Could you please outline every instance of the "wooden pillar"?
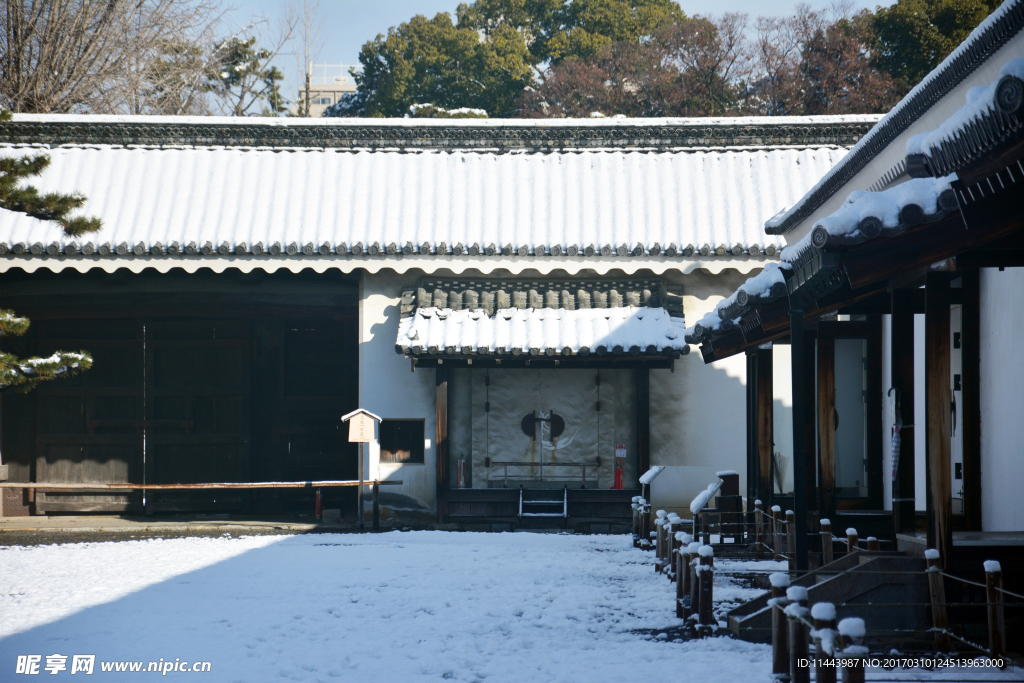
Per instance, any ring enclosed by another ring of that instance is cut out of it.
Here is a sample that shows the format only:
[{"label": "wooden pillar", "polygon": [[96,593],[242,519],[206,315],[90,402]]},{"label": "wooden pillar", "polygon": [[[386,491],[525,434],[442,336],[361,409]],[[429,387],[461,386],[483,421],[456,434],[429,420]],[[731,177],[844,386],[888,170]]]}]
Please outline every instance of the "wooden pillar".
[{"label": "wooden pillar", "polygon": [[963,270],[962,281],[961,350],[961,374],[962,446],[965,531],[982,531],[981,446],[980,371],[980,271],[976,269]]},{"label": "wooden pillar", "polygon": [[1006,654],[1006,630],[1004,609],[1003,582],[1000,562],[996,561],[985,561],[984,566],[986,581],[987,616],[989,637],[989,654],[994,659],[1003,658]]},{"label": "wooden pillar", "polygon": [[892,295],[891,322],[891,387],[899,391],[900,410],[903,426],[901,430],[901,446],[896,469],[896,477],[892,484],[894,528],[896,533],[913,533],[915,528],[915,448],[914,403],[915,399],[914,382],[914,314],[912,304],[913,290],[893,290]]},{"label": "wooden pillar", "polygon": [[637,442],[638,476],[644,474],[650,467],[650,381],[649,368],[645,366],[636,370],[637,425]]},{"label": "wooden pillar", "polygon": [[818,327],[817,348],[817,412],[818,434],[818,494],[819,514],[827,518],[835,516],[836,503],[835,484],[836,452],[836,416],[835,353],[835,323],[821,322]]},{"label": "wooden pillar", "polygon": [[753,509],[753,501],[758,498],[757,487],[758,462],[757,443],[757,364],[756,349],[746,350],[745,356],[746,364],[746,385],[745,389],[746,405],[746,489],[746,509],[749,513]]},{"label": "wooden pillar", "polygon": [[443,522],[446,514],[446,494],[449,486],[448,471],[448,368],[439,365],[435,371],[436,451],[436,472],[437,514],[439,522]]},{"label": "wooden pillar", "polygon": [[757,395],[756,399],[757,427],[757,496],[763,503],[766,508],[770,508],[773,500],[774,488],[772,480],[772,460],[774,444],[773,421],[773,350],[758,349],[757,354]]},{"label": "wooden pillar", "polygon": [[803,310],[799,308],[792,308],[790,313],[793,413],[794,488],[793,493],[796,518],[796,537],[795,546],[792,550],[795,556],[797,571],[808,569],[807,506],[807,497],[808,483],[807,475],[808,455],[811,444],[807,443],[807,424],[812,415],[806,401],[806,383],[807,357],[805,345]]},{"label": "wooden pillar", "polygon": [[929,272],[926,281],[926,304],[925,365],[926,383],[927,475],[929,484],[928,505],[928,546],[939,550],[943,562],[947,562],[952,549],[951,515],[951,397],[950,374],[950,299],[948,274],[944,272]]}]

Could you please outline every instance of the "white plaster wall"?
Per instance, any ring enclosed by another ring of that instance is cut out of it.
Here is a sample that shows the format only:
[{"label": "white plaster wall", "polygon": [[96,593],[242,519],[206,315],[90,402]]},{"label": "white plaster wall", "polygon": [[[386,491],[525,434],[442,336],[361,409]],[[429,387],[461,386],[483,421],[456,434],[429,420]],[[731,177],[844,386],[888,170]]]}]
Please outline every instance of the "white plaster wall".
[{"label": "white plaster wall", "polygon": [[1009,268],[1004,271],[985,269],[981,270],[980,357],[982,515],[983,531],[1024,531],[1024,499],[1020,491],[1024,476],[1024,365],[1020,358],[1020,340],[1024,334],[1024,308],[1020,304],[1020,296],[1024,289],[1024,268]]},{"label": "white plaster wall", "polygon": [[382,488],[382,493],[399,493],[411,498],[428,510],[436,510],[436,475],[435,374],[433,369],[419,369],[412,373],[410,361],[394,351],[400,317],[399,310],[401,291],[418,280],[420,273],[398,275],[387,271],[381,273],[364,273],[361,279],[359,311],[359,406],[383,418],[425,419],[425,461],[423,465],[396,465],[379,463],[379,447],[374,443],[368,450],[367,471],[371,477],[378,472],[381,479],[401,479],[403,485]]},{"label": "white plaster wall", "polygon": [[[677,360],[674,370],[652,370],[650,384],[651,464],[667,467],[651,487],[651,495],[653,506],[689,515],[689,502],[711,482],[715,481],[714,471],[735,470],[740,474],[740,491],[746,491],[746,359],[743,353],[705,366],[698,348],[692,347],[690,354]],[[698,320],[723,298],[733,292],[749,275],[723,273],[716,275],[694,273],[681,278],[685,316],[688,324]]]}]

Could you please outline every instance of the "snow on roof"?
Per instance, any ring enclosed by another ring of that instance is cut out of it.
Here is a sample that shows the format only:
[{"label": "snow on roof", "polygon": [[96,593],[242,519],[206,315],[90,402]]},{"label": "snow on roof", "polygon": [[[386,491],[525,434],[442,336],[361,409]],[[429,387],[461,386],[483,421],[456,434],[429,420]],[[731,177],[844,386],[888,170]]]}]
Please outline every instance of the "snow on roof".
[{"label": "snow on roof", "polygon": [[923,216],[933,216],[943,211],[939,201],[940,196],[956,178],[955,174],[941,178],[914,178],[879,192],[857,190],[850,193],[840,208],[831,214],[818,220],[813,229],[797,242],[782,251],[782,262],[794,263],[813,245],[819,247],[825,246],[827,238],[817,228],[822,228],[826,236],[870,239],[901,227],[903,209],[909,205],[914,205],[923,212]]},{"label": "snow on roof", "polygon": [[305,148],[65,146],[45,150],[2,144],[0,154],[7,157],[46,151],[53,163],[33,184],[42,192],[75,191],[89,198],[81,212],[102,219],[102,231],[76,239],[65,238],[58,226],[9,211],[0,211],[0,250],[39,256],[52,246],[52,257],[79,254],[87,242],[102,256],[133,258],[154,253],[222,258],[259,253],[316,258],[364,254],[401,259],[402,253],[459,254],[484,254],[490,245],[515,255],[585,254],[590,246],[596,255],[654,255],[676,244],[678,256],[688,246],[720,257],[782,249],[782,238],[766,238],[759,227],[780,205],[795,199],[846,153],[837,146],[795,149],[679,150],[591,150],[564,152],[399,151]]},{"label": "snow on roof", "polygon": [[[929,154],[944,142],[952,139],[961,134],[964,127],[972,121],[978,119],[997,108],[996,92],[1001,77],[989,85],[971,88],[966,95],[966,104],[934,130],[916,135],[906,141],[906,150],[908,154]],[[1008,61],[999,71],[999,77],[1010,75],[1024,81],[1024,58]]]},{"label": "snow on roof", "polygon": [[627,354],[634,350],[641,354],[687,354],[688,347],[683,340],[684,319],[671,317],[663,308],[630,306],[604,309],[500,309],[491,317],[481,310],[456,310],[431,307],[417,309],[414,315],[403,318],[400,322],[395,351],[405,354],[530,354],[532,350],[541,354],[565,356],[613,353],[616,349]]},{"label": "snow on roof", "polygon": [[[865,135],[852,148],[849,155],[820,178],[810,190],[797,201],[765,222],[766,231],[770,234],[786,231],[802,219],[806,206],[813,201],[817,207],[855,175],[857,170],[901,132],[906,129],[941,98],[942,93],[937,97],[927,95],[939,85],[952,87],[973,71],[972,65],[960,65],[966,60],[981,63],[995,52],[995,48],[978,50],[976,45],[988,40],[1001,44],[1019,30],[1022,0],[1006,0],[975,28],[968,37],[925,77]],[[886,134],[890,140],[880,144],[875,138]],[[995,26],[1004,22],[1007,26],[1001,31]]]},{"label": "snow on roof", "polygon": [[746,301],[765,301],[783,296],[786,292],[785,287],[786,282],[783,270],[791,270],[791,265],[784,261],[780,263],[767,263],[760,272],[746,280],[734,293],[718,302],[714,308],[703,316],[695,325],[687,328],[684,335],[693,338],[701,335],[696,335],[698,325],[702,328],[702,332],[709,330],[718,330],[726,319],[736,324],[736,319],[727,315],[727,310],[735,305],[740,297],[740,292],[744,292]]}]

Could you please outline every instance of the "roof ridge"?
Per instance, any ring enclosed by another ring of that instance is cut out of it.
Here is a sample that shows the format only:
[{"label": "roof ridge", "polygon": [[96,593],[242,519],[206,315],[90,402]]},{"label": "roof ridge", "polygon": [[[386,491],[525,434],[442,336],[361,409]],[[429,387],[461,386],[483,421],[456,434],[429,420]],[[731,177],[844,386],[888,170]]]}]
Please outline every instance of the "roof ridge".
[{"label": "roof ridge", "polygon": [[871,129],[878,116],[822,117],[753,117],[730,119],[616,119],[596,125],[590,120],[484,120],[480,126],[448,121],[339,119],[285,124],[241,119],[186,117],[127,117],[41,116],[16,115],[14,119],[0,124],[0,143],[13,144],[228,147],[370,149],[489,149],[498,151],[612,148],[617,149],[670,149],[706,147],[852,146]]}]

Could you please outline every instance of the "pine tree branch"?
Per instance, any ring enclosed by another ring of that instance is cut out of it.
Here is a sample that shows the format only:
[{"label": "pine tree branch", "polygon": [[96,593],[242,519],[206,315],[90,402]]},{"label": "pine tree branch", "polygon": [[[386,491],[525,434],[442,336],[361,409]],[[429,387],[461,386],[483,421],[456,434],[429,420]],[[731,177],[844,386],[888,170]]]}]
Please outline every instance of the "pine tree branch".
[{"label": "pine tree branch", "polygon": [[94,359],[85,351],[71,352],[59,351],[47,358],[36,357],[21,359],[11,354],[0,352],[0,393],[11,391],[20,393],[29,391],[41,382],[76,375],[91,368]]}]

